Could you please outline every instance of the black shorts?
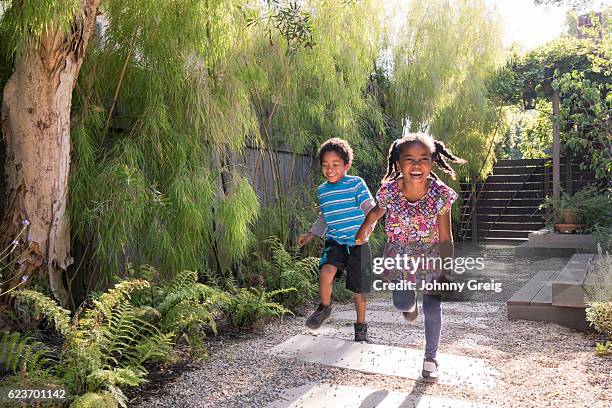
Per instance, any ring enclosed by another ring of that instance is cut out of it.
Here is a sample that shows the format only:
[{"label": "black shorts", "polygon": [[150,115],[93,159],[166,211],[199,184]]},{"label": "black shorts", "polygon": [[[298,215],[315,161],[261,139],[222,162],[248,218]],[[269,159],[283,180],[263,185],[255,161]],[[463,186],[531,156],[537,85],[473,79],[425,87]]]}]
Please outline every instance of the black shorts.
[{"label": "black shorts", "polygon": [[371,252],[368,243],[362,245],[350,246],[340,244],[333,240],[329,239],[325,241],[325,247],[321,256],[319,268],[326,264],[330,264],[337,267],[338,271],[335,276],[339,278],[346,269],[347,273],[346,282],[346,288],[354,293],[370,293],[372,285]]}]

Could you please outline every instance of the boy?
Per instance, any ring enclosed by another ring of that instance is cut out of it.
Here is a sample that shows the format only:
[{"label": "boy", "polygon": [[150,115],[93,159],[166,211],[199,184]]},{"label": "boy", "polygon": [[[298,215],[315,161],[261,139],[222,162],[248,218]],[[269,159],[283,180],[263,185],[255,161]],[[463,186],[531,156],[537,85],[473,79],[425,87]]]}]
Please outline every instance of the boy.
[{"label": "boy", "polygon": [[355,341],[368,342],[367,331],[368,326],[365,321],[366,307],[366,295],[371,289],[371,251],[366,241],[363,245],[355,245],[355,237],[366,215],[376,203],[362,178],[346,174],[352,165],[353,155],[352,149],[346,141],[338,138],[332,138],[323,143],[319,149],[318,155],[326,181],[317,188],[317,196],[320,209],[319,216],[308,233],[299,236],[299,246],[307,244],[315,235],[322,237],[326,235],[325,246],[320,262],[319,285],[320,302],[318,307],[306,321],[306,326],[311,329],[317,329],[331,315],[331,303],[332,285],[336,273],[347,269],[346,288],[352,291],[358,321],[354,324],[355,334]]}]

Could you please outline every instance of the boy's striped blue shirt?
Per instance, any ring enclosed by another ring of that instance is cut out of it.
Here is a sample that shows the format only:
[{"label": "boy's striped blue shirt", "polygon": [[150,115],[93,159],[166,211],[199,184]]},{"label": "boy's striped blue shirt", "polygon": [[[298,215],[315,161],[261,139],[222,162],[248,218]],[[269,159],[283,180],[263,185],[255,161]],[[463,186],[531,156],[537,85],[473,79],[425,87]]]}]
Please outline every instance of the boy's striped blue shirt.
[{"label": "boy's striped blue shirt", "polygon": [[320,210],[327,225],[326,238],[334,240],[340,244],[355,245],[355,237],[365,217],[365,213],[360,207],[366,200],[374,200],[363,179],[356,176],[345,175],[342,179],[335,183],[325,182],[318,187],[317,194]]}]

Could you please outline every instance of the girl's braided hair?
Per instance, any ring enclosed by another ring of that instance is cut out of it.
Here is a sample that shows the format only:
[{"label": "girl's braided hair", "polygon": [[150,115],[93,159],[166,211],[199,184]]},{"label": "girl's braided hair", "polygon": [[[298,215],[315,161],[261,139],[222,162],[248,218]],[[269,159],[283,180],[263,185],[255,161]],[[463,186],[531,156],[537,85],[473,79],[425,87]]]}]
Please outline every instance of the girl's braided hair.
[{"label": "girl's braided hair", "polygon": [[[433,162],[437,164],[440,169],[451,176],[453,180],[457,175],[447,162],[462,164],[467,162],[463,159],[456,156],[445,146],[443,142],[436,140],[428,134],[422,133],[409,133],[403,137],[394,141],[391,145],[388,153],[387,172],[382,181],[383,183],[397,179],[401,174],[400,170],[396,167],[396,163],[399,159],[401,151],[405,148],[415,143],[420,143],[427,147],[431,153]],[[431,175],[436,179],[440,178],[431,170]]]}]

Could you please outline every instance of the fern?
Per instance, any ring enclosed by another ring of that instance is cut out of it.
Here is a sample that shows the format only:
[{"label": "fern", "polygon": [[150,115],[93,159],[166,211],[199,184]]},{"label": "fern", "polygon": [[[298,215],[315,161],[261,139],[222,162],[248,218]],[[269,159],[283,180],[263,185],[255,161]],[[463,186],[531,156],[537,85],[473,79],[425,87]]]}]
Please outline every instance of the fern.
[{"label": "fern", "polygon": [[314,257],[310,257],[299,260],[297,260],[286,250],[281,242],[277,238],[271,237],[264,242],[269,246],[270,256],[270,261],[261,258],[261,267],[266,278],[265,281],[267,289],[285,289],[294,288],[295,291],[279,293],[275,299],[289,309],[294,310],[300,306],[313,300],[317,296],[318,290],[318,281],[319,259]]},{"label": "fern", "polygon": [[162,297],[156,307],[162,317],[159,322],[160,330],[173,332],[179,335],[185,334],[192,346],[200,349],[203,345],[201,339],[205,334],[205,329],[209,328],[216,334],[216,318],[222,314],[223,306],[229,302],[229,298],[226,293],[198,282],[197,272],[189,271],[183,271],[176,276],[166,289],[162,290]]},{"label": "fern", "polygon": [[227,312],[229,321],[232,326],[238,329],[246,329],[251,328],[263,319],[270,317],[281,317],[286,314],[293,314],[290,310],[278,303],[270,301],[270,298],[296,290],[293,288],[280,289],[269,292],[262,291],[252,288],[251,289],[241,288],[231,297]]},{"label": "fern", "polygon": [[42,314],[49,320],[54,322],[55,329],[65,337],[69,337],[71,330],[70,311],[62,308],[52,299],[37,291],[27,289],[11,292],[12,296],[22,301],[33,304],[36,308],[36,314]]},{"label": "fern", "polygon": [[12,373],[20,372],[24,370],[30,373],[35,373],[39,374],[48,372],[47,366],[49,365],[48,351],[43,344],[32,339],[17,332],[2,332],[0,335],[0,366],[4,371]]}]

